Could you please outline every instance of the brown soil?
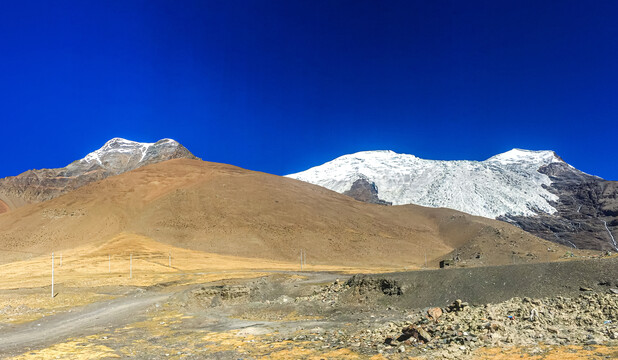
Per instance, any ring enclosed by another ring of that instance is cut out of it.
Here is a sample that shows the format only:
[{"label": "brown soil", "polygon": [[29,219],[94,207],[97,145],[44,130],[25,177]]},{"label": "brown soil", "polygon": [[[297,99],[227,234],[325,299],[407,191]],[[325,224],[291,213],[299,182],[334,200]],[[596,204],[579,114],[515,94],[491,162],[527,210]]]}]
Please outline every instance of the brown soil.
[{"label": "brown soil", "polygon": [[8,205],[1,200],[0,201],[0,214],[4,213],[9,211],[9,209]]},{"label": "brown soil", "polygon": [[[471,264],[486,265],[510,263],[514,257],[522,261],[545,261],[558,259],[567,249],[535,237],[511,225],[446,209],[430,209],[412,205],[387,207],[359,202],[323,188],[292,179],[241,169],[233,166],[196,160],[178,159],[148,166],[94,183],[47,202],[28,205],[0,216],[0,248],[3,262],[22,259],[33,254],[48,253],[87,244],[99,244],[125,232],[145,235],[155,240],[175,246],[219,254],[295,262],[301,249],[305,249],[308,263],[314,264],[348,266],[380,266],[416,268],[424,266],[426,257],[430,268],[446,255],[458,253]],[[547,252],[548,248],[559,249],[555,252]]]}]

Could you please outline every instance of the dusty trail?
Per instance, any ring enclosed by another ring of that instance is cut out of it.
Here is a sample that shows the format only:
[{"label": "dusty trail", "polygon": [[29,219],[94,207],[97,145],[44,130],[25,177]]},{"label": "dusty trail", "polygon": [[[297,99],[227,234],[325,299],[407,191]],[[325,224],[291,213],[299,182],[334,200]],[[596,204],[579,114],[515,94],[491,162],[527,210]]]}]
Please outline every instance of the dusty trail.
[{"label": "dusty trail", "polygon": [[21,353],[30,349],[41,348],[56,343],[73,336],[80,336],[97,333],[105,328],[121,326],[134,321],[147,308],[155,303],[167,300],[173,294],[169,293],[153,292],[148,291],[140,293],[134,293],[118,299],[90,304],[74,311],[51,316],[31,322],[7,327],[0,331],[0,356],[5,357]]},{"label": "dusty trail", "polygon": [[[138,290],[113,300],[103,301],[90,304],[72,311],[46,317],[32,322],[4,327],[0,331],[0,358],[5,358],[31,350],[46,347],[63,341],[72,337],[80,337],[98,333],[106,329],[117,328],[138,321],[148,307],[156,303],[164,303],[187,288],[187,285],[168,286],[153,286]],[[203,327],[215,331],[223,331],[233,329],[245,329],[249,332],[268,332],[279,325],[266,321],[246,321],[228,318],[228,314],[213,312],[209,313],[210,320],[208,325]],[[348,276],[336,274],[287,271],[269,271],[274,274],[295,275],[303,276],[305,279],[297,279],[296,284],[305,285],[330,282],[337,278]],[[287,327],[296,328],[298,324],[292,324]]]}]

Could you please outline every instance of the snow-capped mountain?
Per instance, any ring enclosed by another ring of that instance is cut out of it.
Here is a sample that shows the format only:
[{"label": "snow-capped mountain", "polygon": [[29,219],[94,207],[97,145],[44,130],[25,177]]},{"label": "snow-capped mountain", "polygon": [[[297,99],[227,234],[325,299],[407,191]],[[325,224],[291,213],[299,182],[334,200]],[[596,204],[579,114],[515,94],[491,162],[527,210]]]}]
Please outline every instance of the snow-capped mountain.
[{"label": "snow-capped mountain", "polygon": [[155,143],[142,143],[119,138],[113,138],[104,144],[104,146],[97,150],[88,154],[85,158],[75,161],[66,167],[68,171],[72,171],[76,170],[80,171],[87,170],[94,168],[101,168],[113,174],[118,174],[135,169],[142,166],[158,162],[181,157],[195,158],[189,151],[176,141],[171,139],[164,139],[160,140]]},{"label": "snow-capped mountain", "polygon": [[92,182],[96,181],[150,164],[177,158],[196,158],[183,146],[174,140],[170,139],[163,139],[153,143],[143,143],[131,141],[120,138],[114,138],[105,143],[101,148],[86,155],[83,159],[77,160],[63,168],[52,169],[30,170],[16,176],[0,179],[0,209],[13,209],[28,203],[48,200]]},{"label": "snow-capped mountain", "polygon": [[[606,231],[603,220],[618,227],[618,220],[613,212],[618,205],[611,201],[603,203],[596,201],[605,198],[602,193],[615,194],[615,182],[611,182],[583,173],[566,163],[552,151],[537,151],[514,149],[482,161],[446,161],[422,159],[412,155],[396,153],[392,151],[366,151],[342,156],[324,164],[287,176],[296,179],[322,186],[340,193],[351,194],[350,190],[357,181],[368,183],[375,194],[380,200],[394,205],[415,204],[423,206],[451,208],[471,214],[508,221],[547,239],[574,246],[600,248],[613,248],[611,226]],[[584,222],[592,224],[586,236],[582,237],[579,230]],[[591,191],[600,194],[599,196],[583,196]],[[590,189],[590,184],[596,184],[594,189]]]},{"label": "snow-capped mountain", "polygon": [[550,213],[557,211],[548,202],[557,200],[556,196],[542,186],[551,184],[549,177],[536,171],[542,166],[561,161],[552,151],[531,151],[514,149],[484,161],[448,161],[426,160],[412,155],[400,154],[390,151],[367,151],[343,156],[324,164],[296,174],[287,175],[289,177],[322,186],[341,193],[347,191],[357,179],[366,179],[376,185],[380,199],[397,205],[408,204],[417,204],[422,206],[451,208],[475,215],[493,218],[506,214],[521,215],[533,215],[540,211]]}]

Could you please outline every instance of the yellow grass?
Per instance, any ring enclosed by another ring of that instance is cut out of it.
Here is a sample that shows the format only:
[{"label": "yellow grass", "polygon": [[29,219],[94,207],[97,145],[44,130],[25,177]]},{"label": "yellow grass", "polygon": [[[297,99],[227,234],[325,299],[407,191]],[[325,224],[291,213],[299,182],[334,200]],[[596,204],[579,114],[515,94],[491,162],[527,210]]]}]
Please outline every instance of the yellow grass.
[{"label": "yellow grass", "polygon": [[90,341],[97,336],[91,336],[73,340],[62,343],[56,344],[50,347],[40,350],[29,352],[13,358],[15,360],[58,359],[84,360],[108,358],[121,358],[112,349],[104,345],[94,344]]},{"label": "yellow grass", "polygon": [[[299,264],[295,263],[221,255],[217,254],[185,249],[161,243],[140,235],[123,233],[100,245],[87,245],[55,254],[55,284],[68,287],[133,286],[146,286],[173,281],[179,281],[189,283],[218,280],[228,278],[242,278],[263,276],[259,271],[280,270],[300,270]],[[0,289],[38,288],[51,285],[51,256],[40,256],[32,259],[0,265]],[[346,273],[395,271],[395,268],[356,268],[306,264],[303,271],[338,271]],[[130,278],[130,261],[132,253],[132,277]],[[170,254],[172,263],[168,267]]]},{"label": "yellow grass", "polygon": [[[110,299],[114,296],[99,293],[102,287],[145,286],[168,283],[183,284],[205,283],[230,279],[246,279],[267,275],[269,270],[300,270],[300,264],[221,255],[185,249],[161,243],[140,235],[123,233],[102,244],[85,246],[56,253],[54,259],[54,289],[55,297],[51,298],[51,256],[41,256],[27,260],[0,265],[0,323],[19,323],[36,320],[40,318],[94,302]],[[376,272],[394,271],[387,268],[358,268],[327,266],[306,264],[303,271]],[[131,253],[132,255],[132,277],[129,277]],[[169,266],[169,254],[172,258],[172,267]]]},{"label": "yellow grass", "polygon": [[50,295],[38,293],[30,294],[0,294],[0,307],[3,313],[0,317],[0,323],[21,323],[36,320],[45,316],[51,315],[94,302],[108,300],[114,298],[111,295],[99,294],[89,291],[73,291],[59,293],[54,299]]},{"label": "yellow grass", "polygon": [[574,345],[558,346],[540,345],[535,347],[488,348],[480,348],[473,353],[473,358],[481,360],[505,360],[510,359],[539,360],[578,360],[589,359],[593,360],[610,359],[618,359],[618,348],[607,346],[586,346]]}]

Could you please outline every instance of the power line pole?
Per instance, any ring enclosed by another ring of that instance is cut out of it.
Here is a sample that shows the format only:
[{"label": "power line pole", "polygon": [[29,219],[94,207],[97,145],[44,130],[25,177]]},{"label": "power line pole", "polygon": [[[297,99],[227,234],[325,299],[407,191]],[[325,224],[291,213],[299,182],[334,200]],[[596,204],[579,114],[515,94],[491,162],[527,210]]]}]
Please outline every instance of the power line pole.
[{"label": "power line pole", "polygon": [[54,254],[52,251],[52,273],[51,290],[51,296],[53,299],[54,295]]},{"label": "power line pole", "polygon": [[132,252],[130,255],[130,278],[132,278]]}]

